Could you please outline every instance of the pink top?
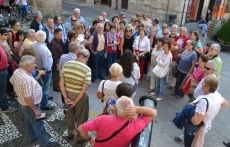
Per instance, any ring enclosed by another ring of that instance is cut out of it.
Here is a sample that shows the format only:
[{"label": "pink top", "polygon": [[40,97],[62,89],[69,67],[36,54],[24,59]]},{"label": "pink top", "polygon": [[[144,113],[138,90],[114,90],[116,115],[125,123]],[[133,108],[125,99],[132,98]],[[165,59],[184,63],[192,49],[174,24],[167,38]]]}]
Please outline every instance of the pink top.
[{"label": "pink top", "polygon": [[[22,43],[22,45],[19,49],[18,56],[20,56],[20,58],[24,50],[24,45]],[[17,46],[18,48],[19,43],[20,42],[15,41],[14,44],[15,49]]]},{"label": "pink top", "polygon": [[2,4],[6,1],[4,0],[0,0],[0,5],[4,5]]},{"label": "pink top", "polygon": [[[84,131],[96,131],[97,133],[96,139],[98,140],[102,140],[107,138],[112,135],[115,131],[119,130],[127,121],[127,120],[117,116],[102,115],[90,121],[83,124],[82,127]],[[136,119],[132,121],[130,121],[127,127],[126,127],[119,133],[113,138],[109,140],[106,142],[99,143],[95,142],[94,145],[94,147],[128,147],[135,136],[137,134],[144,128],[148,125],[150,121],[149,121],[148,117],[144,116],[141,116]]]},{"label": "pink top", "polygon": [[204,75],[204,70],[203,72],[199,66],[195,69],[195,70],[192,75],[193,78],[199,81],[201,81],[203,79]]}]

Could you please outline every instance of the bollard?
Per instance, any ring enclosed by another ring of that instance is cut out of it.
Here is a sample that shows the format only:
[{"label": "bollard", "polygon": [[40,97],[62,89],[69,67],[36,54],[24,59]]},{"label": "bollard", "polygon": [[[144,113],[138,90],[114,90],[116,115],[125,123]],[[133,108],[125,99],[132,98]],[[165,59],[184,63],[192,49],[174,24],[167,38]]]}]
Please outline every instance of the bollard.
[{"label": "bollard", "polygon": [[[153,123],[153,121],[149,123],[148,126],[147,126],[138,134],[133,138],[131,145],[131,147],[150,147],[151,142],[151,138]],[[147,107],[155,109],[154,108],[156,107],[157,103],[156,98],[152,96],[146,95],[147,96],[142,96],[139,100],[139,102],[140,106],[144,106]]]}]

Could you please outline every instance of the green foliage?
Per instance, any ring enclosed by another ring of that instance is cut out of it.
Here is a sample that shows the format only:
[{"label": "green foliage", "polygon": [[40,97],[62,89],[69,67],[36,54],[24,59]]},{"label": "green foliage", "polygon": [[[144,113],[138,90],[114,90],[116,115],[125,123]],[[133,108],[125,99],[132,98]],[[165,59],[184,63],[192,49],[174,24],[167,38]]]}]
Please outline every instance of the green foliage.
[{"label": "green foliage", "polygon": [[220,44],[230,45],[230,36],[229,38],[230,32],[230,18],[228,21],[223,24],[219,31],[217,35],[217,39]]},{"label": "green foliage", "polygon": [[221,28],[221,25],[219,25],[215,27],[211,35],[211,38],[215,40],[216,42],[217,40],[217,36]]}]

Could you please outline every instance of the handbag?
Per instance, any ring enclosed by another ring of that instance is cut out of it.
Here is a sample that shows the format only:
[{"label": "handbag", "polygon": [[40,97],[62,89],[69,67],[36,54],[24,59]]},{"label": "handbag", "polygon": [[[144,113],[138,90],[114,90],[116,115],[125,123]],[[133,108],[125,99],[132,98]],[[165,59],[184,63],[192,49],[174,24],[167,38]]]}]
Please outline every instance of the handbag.
[{"label": "handbag", "polygon": [[120,130],[121,131],[126,127],[128,126],[129,122],[128,120],[119,130],[115,131],[112,135],[105,139],[99,140],[95,139],[95,143],[96,142],[100,143],[105,142],[111,139],[117,135],[119,132],[120,134]]},{"label": "handbag", "polygon": [[[204,124],[203,120],[199,125],[194,125],[189,121],[185,124],[184,128],[188,134],[193,134],[201,128]],[[207,99],[206,98],[202,98],[202,99],[206,100],[207,104],[206,111],[207,112],[209,105],[209,103]],[[196,103],[197,104],[199,101]],[[195,107],[194,108],[195,110]]]},{"label": "handbag", "polygon": [[161,65],[156,65],[152,71],[156,76],[156,77],[161,78],[162,78],[168,73],[169,69],[169,63],[164,67],[159,66]]},{"label": "handbag", "polygon": [[[146,59],[147,58],[145,53],[144,55],[140,56],[137,55],[135,56],[137,61],[141,60],[142,59]],[[139,51],[140,44],[140,40],[139,38],[138,47],[138,53]]]}]

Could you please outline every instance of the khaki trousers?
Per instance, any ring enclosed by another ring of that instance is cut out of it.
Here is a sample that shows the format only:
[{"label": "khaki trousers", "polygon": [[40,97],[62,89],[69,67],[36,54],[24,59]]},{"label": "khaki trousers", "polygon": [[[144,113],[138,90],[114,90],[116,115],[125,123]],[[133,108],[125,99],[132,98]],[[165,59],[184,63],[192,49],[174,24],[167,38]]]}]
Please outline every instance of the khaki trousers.
[{"label": "khaki trousers", "polygon": [[[66,117],[67,123],[68,135],[74,135],[76,131],[76,128],[82,124],[86,122],[87,122],[89,113],[89,101],[88,94],[87,94],[73,107],[66,111]],[[69,92],[67,92],[67,95],[70,100],[75,100],[77,98],[78,94],[74,94]],[[83,139],[79,133],[77,133],[77,141],[80,140],[85,140],[84,137]]]}]

